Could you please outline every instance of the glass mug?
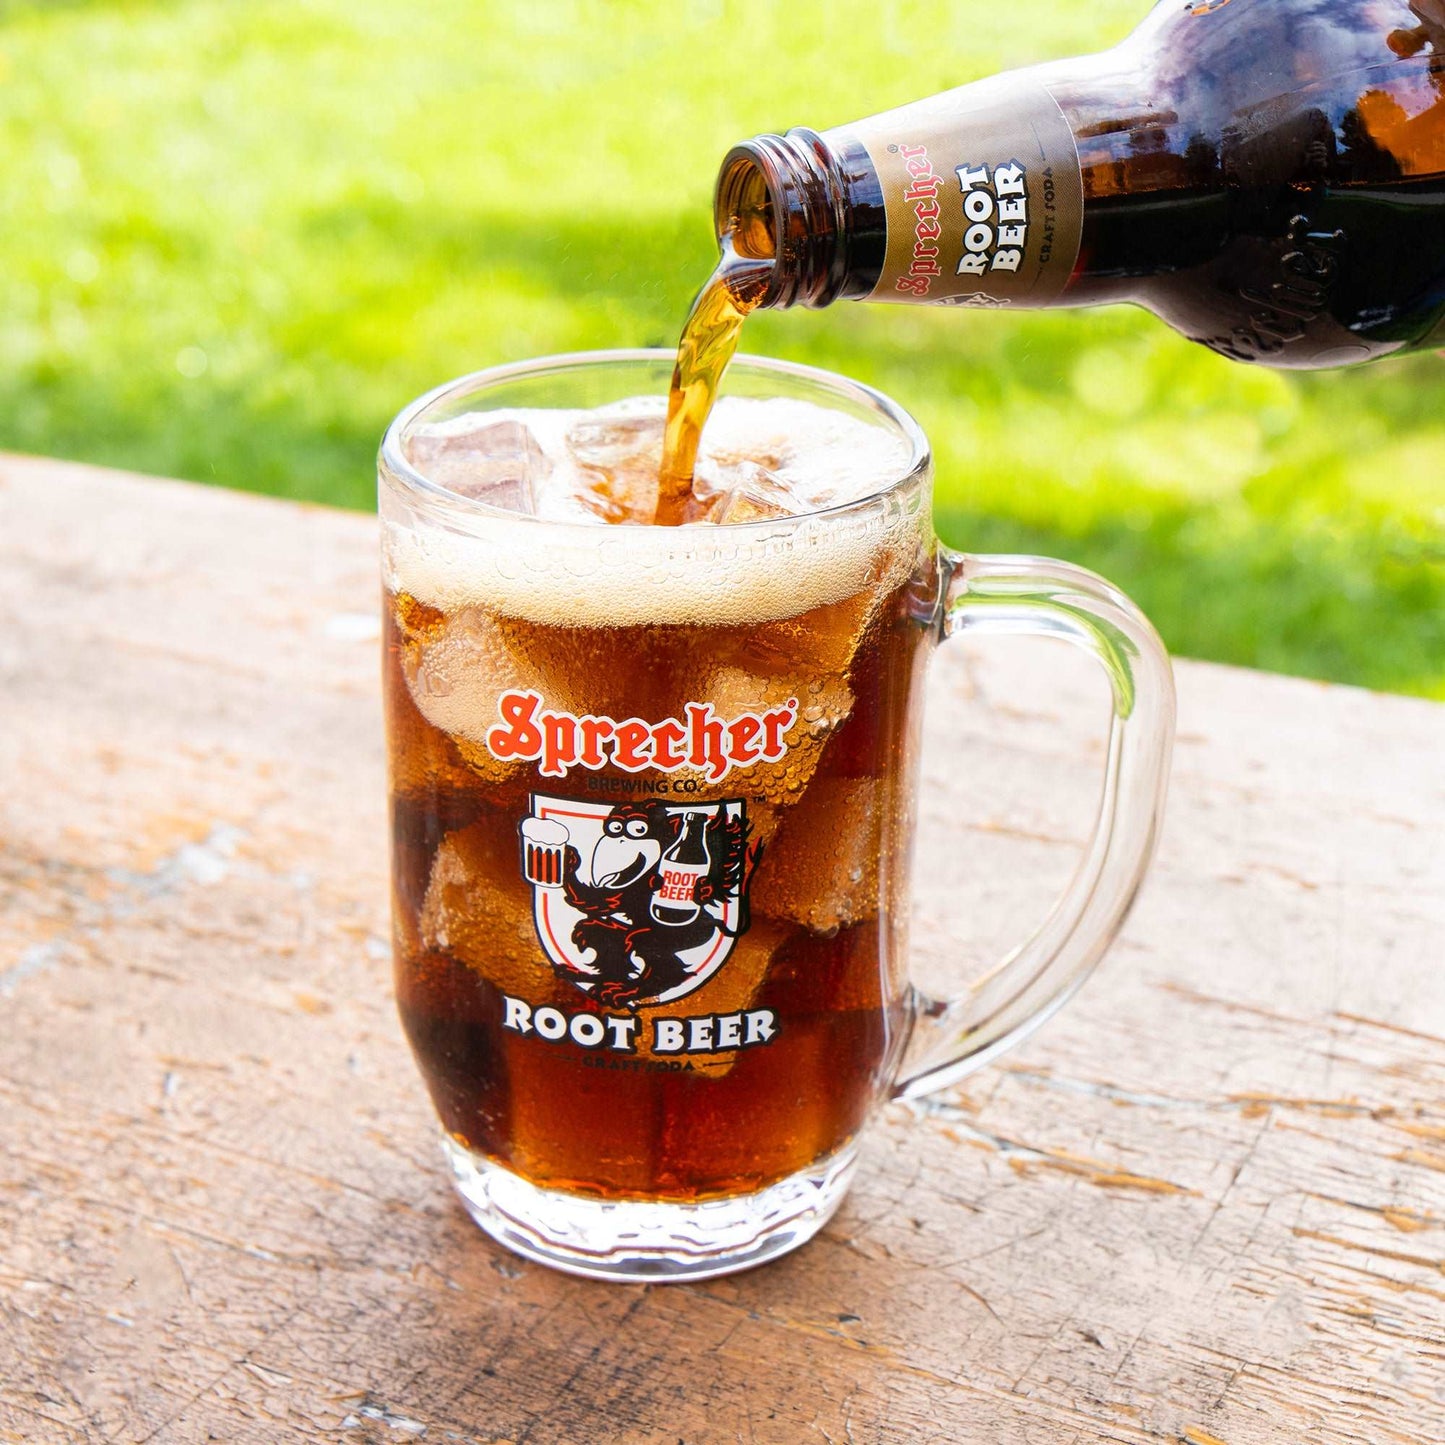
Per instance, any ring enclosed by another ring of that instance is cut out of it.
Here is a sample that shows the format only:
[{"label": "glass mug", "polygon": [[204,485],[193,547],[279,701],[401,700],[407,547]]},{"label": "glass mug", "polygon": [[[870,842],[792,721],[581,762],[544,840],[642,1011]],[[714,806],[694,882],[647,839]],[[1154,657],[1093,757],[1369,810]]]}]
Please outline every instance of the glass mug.
[{"label": "glass mug", "polygon": [[[492,505],[447,474],[446,422],[480,412],[597,407],[666,393],[672,353],[616,352],[545,359],[488,370],[441,387],[404,409],[387,432],[380,454],[396,993],[402,1021],[434,1103],[458,1193],[480,1226],[516,1252],[578,1274],[627,1280],[703,1277],[757,1264],[805,1242],[836,1209],[852,1176],[859,1133],[882,1101],[931,1093],[983,1065],[1033,1030],[1082,982],[1118,930],[1146,871],[1161,816],[1175,711],[1169,659],[1150,624],[1130,601],[1094,574],[1048,558],[956,555],[937,543],[930,522],[931,453],[919,426],[891,400],[864,386],[811,368],[739,356],[728,371],[726,395],[827,408],[850,454],[890,458],[861,501],[729,526],[603,526],[539,518]],[[1075,877],[1037,934],[953,1000],[923,998],[908,982],[906,936],[924,667],[935,643],[963,632],[1058,636],[1080,645],[1104,666],[1114,703],[1098,822]],[[508,457],[487,461],[489,498],[505,495]],[[522,470],[535,443],[497,425]]]}]

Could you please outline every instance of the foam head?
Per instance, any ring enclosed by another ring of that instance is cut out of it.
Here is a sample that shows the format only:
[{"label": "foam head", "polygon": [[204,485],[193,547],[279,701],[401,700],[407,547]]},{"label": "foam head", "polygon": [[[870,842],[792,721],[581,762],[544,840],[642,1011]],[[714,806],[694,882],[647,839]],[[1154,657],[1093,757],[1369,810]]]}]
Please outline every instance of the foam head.
[{"label": "foam head", "polygon": [[[792,399],[725,398],[714,407],[698,461],[698,525],[650,527],[665,406],[660,398],[641,397],[595,411],[520,409],[480,413],[439,423],[457,450],[469,427],[494,432],[501,422],[526,433],[527,445],[513,450],[528,461],[530,516],[494,504],[447,510],[444,520],[383,499],[387,583],[445,611],[478,606],[541,623],[576,626],[625,626],[648,622],[725,624],[785,618],[903,578],[915,563],[922,538],[922,478],[897,488],[910,463],[910,442],[895,431],[831,408]],[[730,505],[735,491],[755,496],[761,467],[779,505],[762,521],[753,507]],[[435,429],[421,426],[407,450],[423,473]],[[746,517],[751,525],[714,525],[702,519],[730,516]],[[464,496],[465,479],[430,478]],[[524,495],[496,486],[490,496]]]}]

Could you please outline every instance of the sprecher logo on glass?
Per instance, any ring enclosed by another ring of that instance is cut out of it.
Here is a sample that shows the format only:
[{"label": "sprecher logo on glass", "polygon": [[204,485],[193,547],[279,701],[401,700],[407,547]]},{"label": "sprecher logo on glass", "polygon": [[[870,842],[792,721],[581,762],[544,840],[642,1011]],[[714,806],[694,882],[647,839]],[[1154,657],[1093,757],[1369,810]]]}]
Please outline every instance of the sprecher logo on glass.
[{"label": "sprecher logo on glass", "polygon": [[[552,1043],[577,1045],[599,1056],[646,1054],[649,1067],[694,1067],[691,1056],[723,1055],[773,1041],[779,1029],[772,1009],[747,1007],[731,1013],[641,1018],[637,1010],[682,1000],[719,973],[750,926],[749,887],[764,847],[752,834],[744,799],[668,801],[658,795],[607,803],[534,792],[518,826],[521,876],[532,890],[534,925],[541,948],[556,975],[587,996],[576,1013],[503,994],[503,1028]],[[487,748],[498,761],[534,761],[543,777],[564,777],[573,768],[687,774],[680,778],[657,778],[654,785],[675,797],[755,764],[773,764],[785,757],[799,708],[796,699],[760,712],[721,719],[710,704],[686,704],[684,716],[655,723],[547,710],[539,693],[507,692],[498,701],[500,724],[487,732]]]}]

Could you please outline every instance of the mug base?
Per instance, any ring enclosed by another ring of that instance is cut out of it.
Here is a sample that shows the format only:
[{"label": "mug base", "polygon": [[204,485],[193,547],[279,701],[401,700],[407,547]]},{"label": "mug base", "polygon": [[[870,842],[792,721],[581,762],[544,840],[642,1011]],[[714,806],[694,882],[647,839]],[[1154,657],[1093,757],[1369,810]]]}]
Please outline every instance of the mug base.
[{"label": "mug base", "polygon": [[855,1144],[759,1192],[691,1203],[607,1200],[539,1187],[445,1135],[442,1142],[458,1194],[474,1220],[491,1237],[522,1256],[575,1275],[626,1282],[657,1282],[704,1279],[756,1266],[797,1248],[818,1232],[836,1210],[850,1184],[858,1153]]}]

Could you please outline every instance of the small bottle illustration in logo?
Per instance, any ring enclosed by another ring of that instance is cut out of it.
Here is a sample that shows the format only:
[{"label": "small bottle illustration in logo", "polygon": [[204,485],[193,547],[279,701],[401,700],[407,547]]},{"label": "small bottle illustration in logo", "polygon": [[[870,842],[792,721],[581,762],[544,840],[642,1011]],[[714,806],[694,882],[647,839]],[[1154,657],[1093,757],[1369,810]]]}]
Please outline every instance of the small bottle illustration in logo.
[{"label": "small bottle illustration in logo", "polygon": [[660,868],[660,885],[653,894],[650,911],[655,922],[670,926],[683,926],[693,923],[701,910],[697,898],[697,884],[709,871],[710,861],[705,835],[707,814],[691,811],[683,815],[681,835],[662,857]]}]

